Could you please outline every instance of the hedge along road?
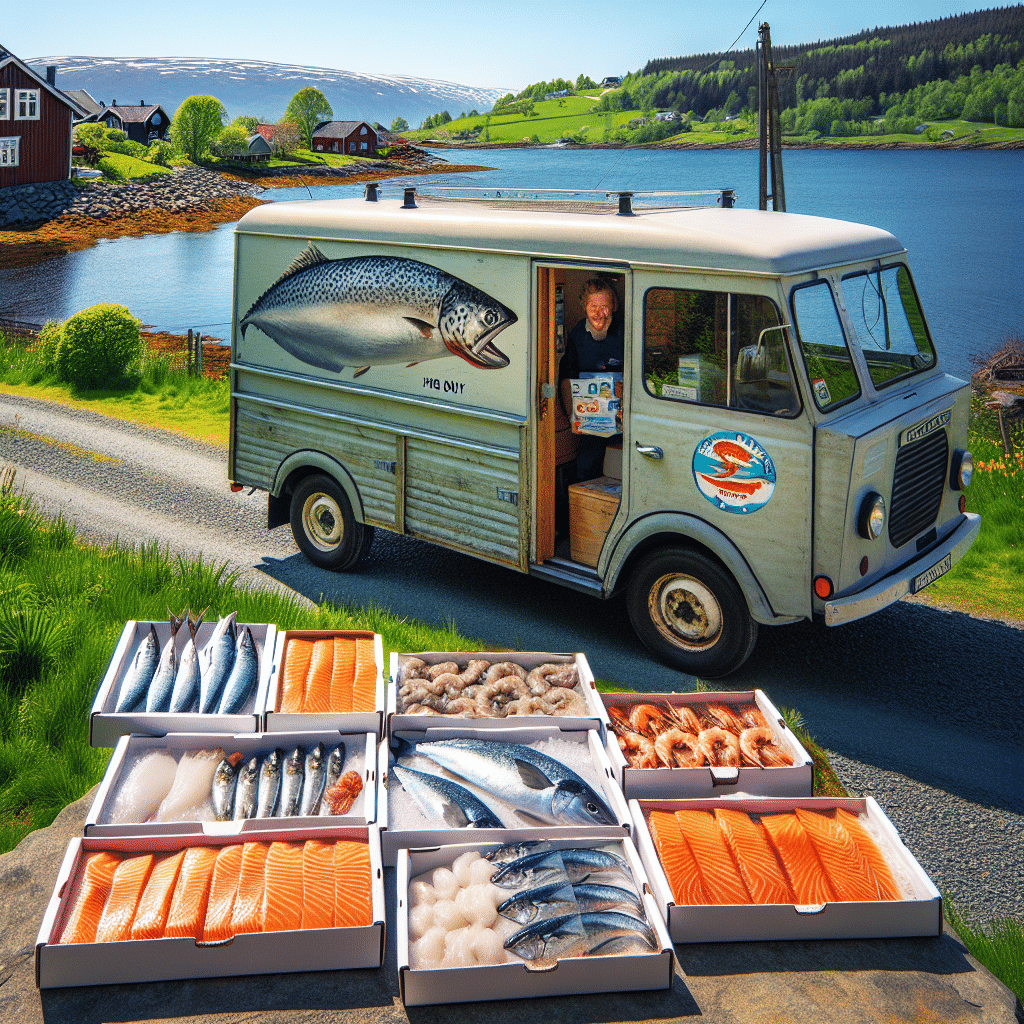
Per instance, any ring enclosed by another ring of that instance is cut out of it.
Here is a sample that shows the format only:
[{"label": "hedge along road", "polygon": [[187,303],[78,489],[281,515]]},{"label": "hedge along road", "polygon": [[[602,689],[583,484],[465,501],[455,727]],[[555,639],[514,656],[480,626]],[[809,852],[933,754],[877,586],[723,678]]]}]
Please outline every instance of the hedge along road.
[{"label": "hedge along road", "polygon": [[[313,601],[377,605],[436,625],[451,619],[462,633],[496,650],[584,651],[597,678],[642,691],[691,690],[694,680],[655,661],[633,636],[622,598],[600,601],[471,557],[379,530],[368,560],[352,574],[333,574],[312,566],[297,551],[288,528],[266,531],[266,495],[229,493],[224,449],[50,403],[0,393],[0,461],[16,465],[19,483],[52,515],[61,507],[83,538],[101,543],[158,541],[173,551],[231,565],[257,585],[281,584]],[[720,684],[722,689],[762,688],[776,704],[797,708],[821,745],[863,765],[889,770],[981,805],[1020,814],[1024,811],[1024,763],[1018,726],[1024,697],[1024,631],[1009,625],[903,602],[867,619],[831,630],[815,622],[761,629],[757,647],[745,666]]]}]

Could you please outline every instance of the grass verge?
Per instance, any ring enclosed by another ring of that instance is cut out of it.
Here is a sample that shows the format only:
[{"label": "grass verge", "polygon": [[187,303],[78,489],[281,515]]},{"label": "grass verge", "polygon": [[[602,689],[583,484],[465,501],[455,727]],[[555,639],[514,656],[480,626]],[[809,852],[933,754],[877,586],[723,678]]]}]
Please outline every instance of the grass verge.
[{"label": "grass verge", "polygon": [[1024,1002],[1024,925],[1012,919],[998,919],[986,925],[973,925],[964,920],[947,897],[944,901],[947,919],[971,954],[1014,993],[1019,1001]]}]

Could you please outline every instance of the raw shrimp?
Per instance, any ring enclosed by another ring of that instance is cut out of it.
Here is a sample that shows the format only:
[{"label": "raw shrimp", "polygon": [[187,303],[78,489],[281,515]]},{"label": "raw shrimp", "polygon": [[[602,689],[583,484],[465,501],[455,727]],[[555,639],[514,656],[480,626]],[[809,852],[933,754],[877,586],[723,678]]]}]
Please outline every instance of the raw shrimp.
[{"label": "raw shrimp", "polygon": [[458,674],[459,670],[458,663],[449,661],[451,662],[444,662],[433,665],[426,669],[424,674],[428,680],[436,680],[438,676],[449,674]]},{"label": "raw shrimp", "polygon": [[526,670],[516,663],[508,662],[500,662],[492,665],[487,671],[485,675],[485,683],[490,683],[508,676],[514,676],[524,681],[527,676]]},{"label": "raw shrimp", "polygon": [[514,675],[507,675],[484,684],[477,699],[477,704],[493,716],[504,717],[507,713],[507,705],[518,698],[529,696],[529,691],[523,679]]},{"label": "raw shrimp", "polygon": [[698,767],[704,764],[705,756],[696,735],[680,729],[669,729],[658,736],[653,743],[659,761],[666,767]]},{"label": "raw shrimp", "polygon": [[788,752],[775,743],[771,730],[766,728],[749,728],[741,732],[739,739],[739,747],[745,763],[749,760],[752,766],[771,767],[792,766],[793,759]]},{"label": "raw shrimp", "polygon": [[552,686],[569,687],[574,686],[577,680],[576,668],[574,663],[565,664],[547,663],[536,667],[527,674],[526,681],[533,696],[544,696]]},{"label": "raw shrimp", "polygon": [[465,696],[459,696],[454,699],[450,699],[446,705],[444,710],[444,714],[450,716],[477,717],[477,705],[475,701]]},{"label": "raw shrimp", "polygon": [[740,761],[739,740],[736,736],[722,728],[710,728],[702,731],[698,737],[700,749],[710,765],[714,767],[740,767]]},{"label": "raw shrimp", "polygon": [[654,743],[651,739],[638,733],[629,733],[617,736],[618,743],[624,754],[634,768],[658,768],[658,758]]},{"label": "raw shrimp", "polygon": [[422,677],[423,673],[426,668],[426,664],[422,659],[416,658],[407,659],[402,667],[402,676],[403,680],[408,680]]},{"label": "raw shrimp", "polygon": [[544,713],[552,715],[586,715],[587,709],[584,699],[573,689],[566,687],[553,687],[539,699]]}]

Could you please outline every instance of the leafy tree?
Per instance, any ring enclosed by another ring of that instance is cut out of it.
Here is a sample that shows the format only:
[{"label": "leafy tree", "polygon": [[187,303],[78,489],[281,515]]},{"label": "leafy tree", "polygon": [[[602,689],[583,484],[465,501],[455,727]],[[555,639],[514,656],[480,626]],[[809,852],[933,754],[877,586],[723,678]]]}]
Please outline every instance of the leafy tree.
[{"label": "leafy tree", "polygon": [[244,128],[236,124],[231,124],[224,128],[218,135],[211,146],[211,150],[221,157],[229,157],[241,155],[247,153],[249,133]]},{"label": "leafy tree", "polygon": [[581,74],[576,78],[575,89],[578,92],[587,89],[593,89],[597,87],[596,83],[588,75]]},{"label": "leafy tree", "polygon": [[391,124],[390,129],[394,132],[404,132],[409,130],[409,124],[404,118],[396,117]]},{"label": "leafy tree", "polygon": [[290,121],[283,121],[273,126],[271,145],[281,153],[288,154],[298,149],[301,141],[301,134],[298,125]]},{"label": "leafy tree", "polygon": [[170,129],[170,139],[176,150],[194,162],[200,159],[208,153],[211,145],[223,128],[226,115],[225,109],[219,100],[212,96],[204,95],[194,95],[185,99],[175,113]]},{"label": "leafy tree", "polygon": [[242,115],[234,119],[229,126],[237,126],[243,129],[248,137],[256,134],[260,120],[256,116],[248,115]]},{"label": "leafy tree", "polygon": [[305,87],[293,96],[284,115],[284,120],[294,122],[298,127],[306,149],[310,149],[312,145],[312,134],[317,125],[333,117],[333,110],[322,92],[314,87]]}]

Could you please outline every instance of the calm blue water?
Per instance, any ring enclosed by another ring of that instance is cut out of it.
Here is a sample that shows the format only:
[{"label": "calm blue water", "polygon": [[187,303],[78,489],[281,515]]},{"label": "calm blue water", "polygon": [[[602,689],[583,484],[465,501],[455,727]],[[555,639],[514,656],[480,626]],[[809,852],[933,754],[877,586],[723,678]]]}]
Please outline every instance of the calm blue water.
[{"label": "calm blue water", "polygon": [[[889,230],[909,249],[917,286],[945,368],[961,377],[971,374],[970,355],[994,352],[1010,334],[1024,334],[1024,154],[1012,151],[967,152],[911,151],[864,152],[785,151],[784,164],[788,210],[871,224]],[[21,270],[0,270],[0,316],[36,322],[63,318],[95,302],[112,301],[126,305],[149,326],[180,333],[190,328],[227,338],[231,304],[232,224],[206,233],[180,233],[105,241],[92,248]],[[493,164],[495,171],[385,180],[385,195],[400,195],[405,184],[613,190],[735,188],[739,207],[757,206],[757,151],[501,150],[453,154],[452,162]],[[362,194],[362,185],[313,186],[316,199]],[[265,197],[276,201],[309,199],[305,188],[267,191]]]}]

